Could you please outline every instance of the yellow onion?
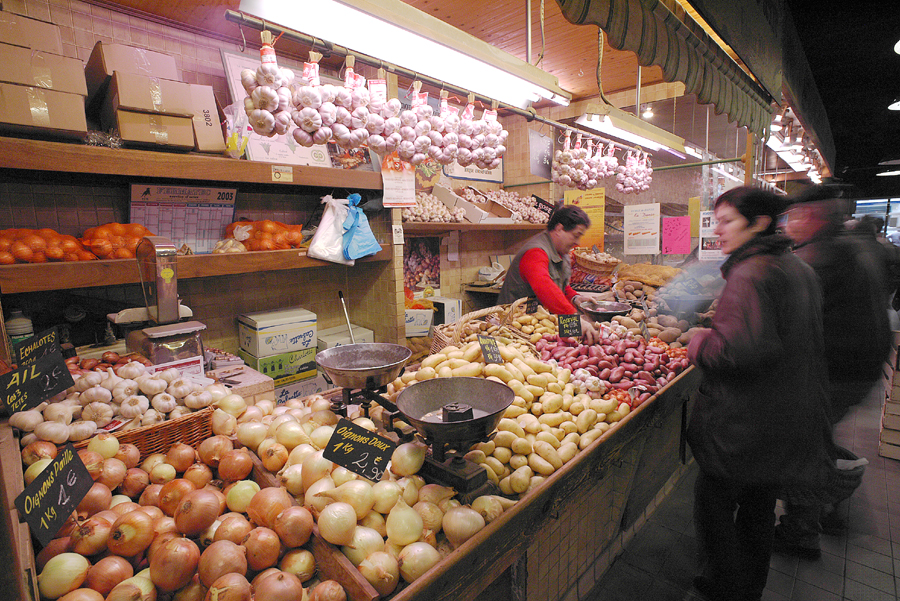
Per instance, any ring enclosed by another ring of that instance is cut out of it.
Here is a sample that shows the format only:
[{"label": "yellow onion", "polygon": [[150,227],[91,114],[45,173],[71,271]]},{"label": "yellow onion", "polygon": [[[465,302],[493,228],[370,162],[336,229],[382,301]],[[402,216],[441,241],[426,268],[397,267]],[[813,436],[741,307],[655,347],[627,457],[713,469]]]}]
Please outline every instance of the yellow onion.
[{"label": "yellow onion", "polygon": [[423,521],[421,516],[404,501],[402,496],[391,510],[386,519],[386,529],[389,541],[399,545],[407,545],[419,540],[422,534],[423,528]]},{"label": "yellow onion", "polygon": [[74,590],[59,598],[59,601],[104,601],[104,597],[100,593],[89,588],[80,588]]},{"label": "yellow onion", "polygon": [[347,601],[346,593],[341,585],[337,581],[331,580],[324,580],[312,588],[310,592],[309,601]]},{"label": "yellow onion", "polygon": [[187,444],[183,443],[177,443],[172,445],[166,454],[166,463],[172,465],[178,473],[183,473],[193,464],[198,460],[197,453],[194,448]]},{"label": "yellow onion", "polygon": [[218,474],[221,479],[227,482],[241,480],[247,477],[251,472],[253,468],[253,462],[249,452],[245,449],[236,449],[227,452],[221,457],[218,469]]},{"label": "yellow onion", "polygon": [[259,526],[263,526],[271,529],[278,515],[285,509],[295,504],[290,494],[282,487],[269,487],[261,490],[255,494],[247,508],[247,513],[251,521]]},{"label": "yellow onion", "polygon": [[90,562],[83,556],[76,553],[61,553],[48,561],[38,577],[38,587],[43,598],[50,599],[57,599],[70,592],[81,587],[91,566]]},{"label": "yellow onion", "polygon": [[105,601],[156,601],[157,597],[156,589],[152,582],[148,577],[137,575],[122,582],[113,589],[107,597]]},{"label": "yellow onion", "polygon": [[376,551],[364,559],[358,566],[359,571],[380,595],[384,596],[388,595],[394,591],[400,579],[399,566],[397,559],[384,551]]},{"label": "yellow onion", "polygon": [[188,467],[183,474],[182,478],[191,482],[194,484],[195,488],[203,488],[213,480],[213,474],[211,468],[202,462],[197,462]]},{"label": "yellow onion", "polygon": [[281,542],[277,534],[272,530],[262,526],[252,529],[241,543],[247,549],[247,560],[248,566],[251,570],[258,571],[274,566],[278,560],[281,550]]},{"label": "yellow onion", "polygon": [[96,591],[105,597],[118,584],[134,575],[133,568],[130,562],[123,558],[115,555],[110,555],[99,560],[92,566],[83,585]]},{"label": "yellow onion", "polygon": [[54,459],[57,454],[57,447],[53,443],[48,441],[36,440],[25,447],[22,451],[22,455],[23,463],[28,466],[41,459]]},{"label": "yellow onion", "polygon": [[421,576],[440,561],[441,557],[438,551],[432,546],[427,543],[421,542],[414,542],[404,547],[400,552],[398,558],[398,562],[401,576],[406,582],[411,583]]},{"label": "yellow onion", "polygon": [[198,453],[201,461],[213,469],[217,468],[221,457],[227,452],[234,449],[232,441],[227,436],[217,435],[208,438],[202,441],[198,448]]},{"label": "yellow onion", "polygon": [[337,502],[330,504],[324,508],[318,518],[318,525],[321,537],[334,545],[347,545],[352,541],[353,533],[357,525],[356,513],[353,507],[347,503]]},{"label": "yellow onion", "polygon": [[70,550],[85,556],[92,556],[105,550],[107,545],[107,539],[112,527],[111,523],[106,520],[92,517],[78,525],[70,536]]},{"label": "yellow onion", "polygon": [[150,579],[158,589],[164,592],[173,592],[185,586],[190,582],[198,567],[200,556],[200,551],[196,543],[186,538],[173,538],[160,547],[150,558]]},{"label": "yellow onion", "polygon": [[297,506],[292,506],[284,509],[275,519],[272,528],[276,533],[284,546],[290,548],[300,547],[308,541],[312,533],[314,524],[313,516],[305,507]]},{"label": "yellow onion", "polygon": [[227,540],[222,540],[214,542],[202,552],[198,567],[201,582],[207,587],[212,586],[215,581],[223,575],[232,572],[246,575],[248,567],[246,549],[242,546]]},{"label": "yellow onion", "polygon": [[133,510],[119,517],[113,525],[107,541],[107,546],[111,553],[125,557],[133,557],[143,552],[150,544],[155,536],[152,518],[142,510]]},{"label": "yellow onion", "polygon": [[312,553],[306,549],[300,548],[288,550],[279,563],[279,569],[294,575],[302,582],[306,582],[312,578],[316,571],[316,566],[315,559]]},{"label": "yellow onion", "polygon": [[279,570],[278,572],[274,572],[259,580],[254,586],[254,601],[295,601],[304,597],[304,591],[302,583],[297,577],[292,574]]},{"label": "yellow onion", "polygon": [[196,536],[211,526],[220,514],[220,504],[218,496],[210,489],[199,489],[190,492],[182,498],[173,517],[179,532],[190,537]]},{"label": "yellow onion", "polygon": [[112,499],[112,494],[109,488],[105,485],[101,483],[95,482],[91,487],[76,509],[78,513],[79,517],[83,518],[92,516],[99,512],[110,508]]},{"label": "yellow onion", "polygon": [[210,601],[250,601],[252,588],[250,584],[242,574],[234,573],[221,575],[212,585],[207,594],[206,599]]},{"label": "yellow onion", "polygon": [[253,528],[252,524],[242,515],[233,515],[231,516],[222,518],[219,526],[214,534],[213,541],[227,540],[239,545]]},{"label": "yellow onion", "polygon": [[120,444],[119,448],[114,456],[114,457],[124,462],[127,468],[132,468],[137,467],[140,462],[140,451],[136,445],[128,443]]}]

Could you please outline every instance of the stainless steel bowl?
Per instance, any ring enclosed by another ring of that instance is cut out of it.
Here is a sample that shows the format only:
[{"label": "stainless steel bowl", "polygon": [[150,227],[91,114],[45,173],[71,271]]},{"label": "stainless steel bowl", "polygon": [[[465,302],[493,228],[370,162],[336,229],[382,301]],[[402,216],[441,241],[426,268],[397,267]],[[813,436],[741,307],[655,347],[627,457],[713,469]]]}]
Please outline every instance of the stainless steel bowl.
[{"label": "stainless steel bowl", "polygon": [[631,304],[626,303],[607,301],[595,301],[590,299],[586,299],[579,302],[579,309],[596,321],[608,321],[614,316],[627,314],[632,308]]},{"label": "stainless steel bowl", "polygon": [[332,382],[339,387],[354,389],[376,389],[392,381],[397,377],[412,354],[411,350],[404,346],[386,343],[360,343],[329,348],[317,354],[315,360]]}]

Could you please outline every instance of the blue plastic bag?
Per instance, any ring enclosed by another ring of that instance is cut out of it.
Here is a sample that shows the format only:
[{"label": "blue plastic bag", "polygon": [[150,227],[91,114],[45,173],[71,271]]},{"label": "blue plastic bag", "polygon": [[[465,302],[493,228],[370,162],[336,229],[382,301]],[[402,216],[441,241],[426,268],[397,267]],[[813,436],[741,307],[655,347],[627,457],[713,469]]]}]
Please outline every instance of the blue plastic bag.
[{"label": "blue plastic bag", "polygon": [[368,220],[363,211],[357,206],[361,199],[359,194],[354,193],[349,195],[347,199],[349,201],[348,214],[343,224],[343,254],[345,259],[353,260],[378,253],[381,247],[371,230]]}]

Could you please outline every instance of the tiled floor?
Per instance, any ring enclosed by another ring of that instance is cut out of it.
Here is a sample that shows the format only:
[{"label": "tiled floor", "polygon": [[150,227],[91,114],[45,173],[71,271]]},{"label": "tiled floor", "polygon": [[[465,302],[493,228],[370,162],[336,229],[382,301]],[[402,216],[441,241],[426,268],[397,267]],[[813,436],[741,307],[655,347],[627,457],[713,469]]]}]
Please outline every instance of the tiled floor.
[{"label": "tiled floor", "polygon": [[[849,519],[849,530],[842,536],[821,536],[822,558],[813,562],[775,553],[772,558],[764,601],[897,601],[900,594],[900,462],[878,456],[878,441],[883,393],[879,388],[860,404],[852,408],[835,430],[835,442],[870,460],[861,485],[843,508]],[[692,517],[693,490],[696,468],[695,463],[675,490],[658,508],[611,567],[589,596],[588,601],[699,601],[703,598],[691,588],[691,582],[695,572],[696,543]]]}]

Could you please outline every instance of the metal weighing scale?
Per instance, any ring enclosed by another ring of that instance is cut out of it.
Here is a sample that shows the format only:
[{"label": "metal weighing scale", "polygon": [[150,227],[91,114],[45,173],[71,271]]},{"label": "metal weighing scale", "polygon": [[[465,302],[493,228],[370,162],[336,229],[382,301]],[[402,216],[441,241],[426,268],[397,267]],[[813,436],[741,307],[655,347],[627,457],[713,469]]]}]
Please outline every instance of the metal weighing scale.
[{"label": "metal weighing scale", "polygon": [[[473,444],[489,440],[504,412],[514,399],[514,392],[506,385],[478,378],[438,378],[415,383],[403,389],[397,397],[396,405],[385,398],[386,385],[397,377],[411,354],[411,350],[399,345],[377,344],[353,344],[327,349],[316,355],[316,362],[335,385],[343,388],[342,399],[333,401],[333,407],[345,415],[348,404],[359,402],[366,416],[373,401],[384,407],[383,420],[385,428],[396,433],[402,441],[411,441],[416,433],[430,448],[420,474],[428,481],[454,488],[463,504],[485,494],[499,494],[499,488],[488,479],[485,467],[464,459],[464,454]],[[416,432],[403,431],[396,423],[397,419],[411,424]]]}]

